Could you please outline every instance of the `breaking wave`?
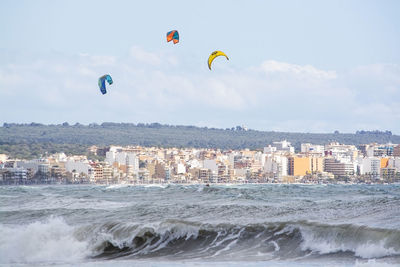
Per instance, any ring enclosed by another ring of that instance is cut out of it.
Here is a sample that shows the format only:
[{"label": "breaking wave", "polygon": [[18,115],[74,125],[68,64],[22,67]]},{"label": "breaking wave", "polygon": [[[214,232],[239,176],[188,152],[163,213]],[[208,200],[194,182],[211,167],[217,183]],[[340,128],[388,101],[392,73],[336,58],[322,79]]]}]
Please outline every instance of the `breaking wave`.
[{"label": "breaking wave", "polygon": [[291,222],[256,224],[242,226],[227,224],[204,224],[182,221],[171,220],[152,226],[143,226],[132,224],[109,224],[103,225],[99,228],[91,230],[96,238],[94,250],[98,257],[112,258],[126,256],[138,258],[143,257],[152,257],[197,258],[201,259],[210,258],[224,259],[233,257],[237,260],[244,259],[265,260],[275,258],[297,258],[311,255],[318,256],[341,253],[349,253],[358,258],[369,259],[400,255],[400,231],[351,225],[330,225],[305,222]]},{"label": "breaking wave", "polygon": [[242,225],[224,224],[207,224],[176,220],[169,220],[159,223],[144,225],[132,223],[113,222],[94,224],[89,224],[79,227],[74,227],[66,223],[63,219],[52,217],[46,221],[33,223],[16,227],[0,225],[0,263],[70,262],[79,261],[83,259],[101,259],[105,260],[118,258],[139,259],[160,258],[166,260],[200,260],[263,260],[295,259],[311,257],[340,256],[344,253],[356,259],[377,259],[385,257],[400,257],[400,231],[352,225],[333,225],[313,223],[304,221]]}]

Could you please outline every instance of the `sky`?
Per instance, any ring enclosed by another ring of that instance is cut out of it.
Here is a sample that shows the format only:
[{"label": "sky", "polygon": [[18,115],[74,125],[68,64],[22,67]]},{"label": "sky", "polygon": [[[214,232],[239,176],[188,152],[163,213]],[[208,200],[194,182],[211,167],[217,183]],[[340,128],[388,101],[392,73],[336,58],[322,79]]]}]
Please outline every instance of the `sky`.
[{"label": "sky", "polygon": [[[241,124],[255,130],[323,133],[336,131],[350,133],[359,130],[389,130],[400,135],[400,8],[400,0],[341,0],[223,1],[154,1],[89,1],[61,0],[35,1],[3,0],[0,12],[0,122],[59,124],[65,122],[82,124],[110,122],[153,123],[230,128]],[[105,96],[100,93],[97,83],[97,78],[107,73],[115,80]],[[224,51],[229,57],[229,62],[221,56],[214,61],[212,72],[208,69],[207,58],[215,50]],[[166,42],[166,32],[174,29],[180,32],[180,42],[176,45]]]}]

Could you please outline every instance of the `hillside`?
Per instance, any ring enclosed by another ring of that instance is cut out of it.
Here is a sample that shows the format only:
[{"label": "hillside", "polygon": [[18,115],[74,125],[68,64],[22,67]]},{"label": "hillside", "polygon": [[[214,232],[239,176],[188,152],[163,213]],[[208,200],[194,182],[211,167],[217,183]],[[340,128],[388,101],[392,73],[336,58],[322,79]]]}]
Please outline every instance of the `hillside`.
[{"label": "hillside", "polygon": [[56,151],[60,150],[67,151],[70,146],[75,152],[83,151],[90,145],[103,146],[108,145],[132,145],[174,147],[216,148],[227,149],[241,149],[245,148],[260,149],[274,141],[289,140],[298,151],[301,143],[325,144],[334,141],[345,144],[364,144],[373,142],[382,143],[400,143],[400,136],[391,134],[391,132],[382,132],[378,131],[370,132],[360,131],[355,134],[327,133],[297,133],[250,130],[246,131],[239,127],[228,129],[220,129],[203,127],[162,125],[158,123],[145,124],[119,123],[108,123],[84,125],[78,123],[74,125],[63,124],[55,125],[45,125],[36,123],[26,124],[5,123],[0,129],[0,153],[7,153],[6,147],[23,145],[26,150],[45,147],[45,151]]}]

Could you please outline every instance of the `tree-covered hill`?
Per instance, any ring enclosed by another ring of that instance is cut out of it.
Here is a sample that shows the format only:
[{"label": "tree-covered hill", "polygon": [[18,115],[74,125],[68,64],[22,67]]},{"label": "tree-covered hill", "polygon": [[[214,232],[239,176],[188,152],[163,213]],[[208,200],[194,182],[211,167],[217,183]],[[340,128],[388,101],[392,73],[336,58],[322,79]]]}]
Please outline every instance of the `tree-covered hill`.
[{"label": "tree-covered hill", "polygon": [[4,153],[4,146],[17,145],[25,145],[27,150],[44,144],[51,151],[62,149],[68,144],[73,146],[75,152],[86,148],[90,145],[132,145],[174,147],[218,148],[225,149],[240,149],[244,148],[259,149],[275,141],[286,140],[290,141],[298,151],[301,143],[325,144],[333,141],[345,144],[364,144],[373,142],[380,143],[400,143],[400,136],[394,135],[388,131],[359,131],[355,134],[327,133],[297,133],[250,130],[246,131],[240,127],[229,129],[220,129],[203,127],[162,125],[158,123],[145,124],[121,123],[108,123],[84,125],[80,124],[70,125],[66,123],[55,125],[45,125],[36,123],[26,124],[5,123],[0,129],[0,153]]}]

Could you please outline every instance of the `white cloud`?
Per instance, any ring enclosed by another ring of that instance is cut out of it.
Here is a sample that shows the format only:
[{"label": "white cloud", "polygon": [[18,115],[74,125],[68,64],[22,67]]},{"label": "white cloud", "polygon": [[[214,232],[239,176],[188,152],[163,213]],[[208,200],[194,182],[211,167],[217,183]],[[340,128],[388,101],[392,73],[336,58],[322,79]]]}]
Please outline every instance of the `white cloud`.
[{"label": "white cloud", "polygon": [[334,79],[338,77],[335,71],[326,71],[320,70],[310,65],[304,65],[304,66],[293,64],[283,62],[279,62],[271,60],[267,60],[261,64],[261,68],[266,74],[275,73],[282,73],[286,74],[293,75],[301,79]]},{"label": "white cloud", "polygon": [[117,59],[113,56],[106,56],[92,55],[80,53],[79,55],[82,61],[84,61],[85,64],[92,67],[107,66],[114,65]]},{"label": "white cloud", "polygon": [[359,116],[363,121],[367,118],[370,120],[375,120],[379,121],[386,120],[400,120],[400,103],[396,104],[376,103],[375,104],[359,106],[354,109],[354,111],[355,115]]},{"label": "white cloud", "polygon": [[390,82],[395,83],[400,86],[400,65],[394,64],[386,64],[380,63],[382,64],[373,64],[361,66],[356,67],[352,72],[353,75],[357,75],[367,77],[370,79],[372,78],[378,80],[385,82]]},{"label": "white cloud", "polygon": [[[198,71],[180,65],[175,55],[162,52],[149,52],[139,47],[132,47],[130,54],[131,58],[121,58],[85,54],[62,57],[60,61],[40,60],[23,64],[0,65],[0,112],[11,114],[3,121],[35,121],[49,123],[64,121],[88,123],[105,121],[158,122],[174,124],[188,124],[193,125],[207,121],[216,126],[227,127],[244,124],[257,129],[320,132],[336,130],[343,131],[355,131],[359,127],[375,127],[400,132],[399,118],[400,108],[400,67],[396,65],[379,64],[359,67],[346,72],[341,72],[322,70],[310,65],[300,65],[275,61],[265,61],[256,66],[243,69],[227,69],[210,72]],[[108,87],[108,95],[101,95],[97,86],[97,78],[107,72],[113,76],[114,84]]]},{"label": "white cloud", "polygon": [[133,46],[130,50],[130,56],[134,58],[134,59],[143,63],[144,63],[157,66],[161,64],[161,62],[162,62],[160,58],[157,54],[145,51],[145,50],[137,46]]}]

